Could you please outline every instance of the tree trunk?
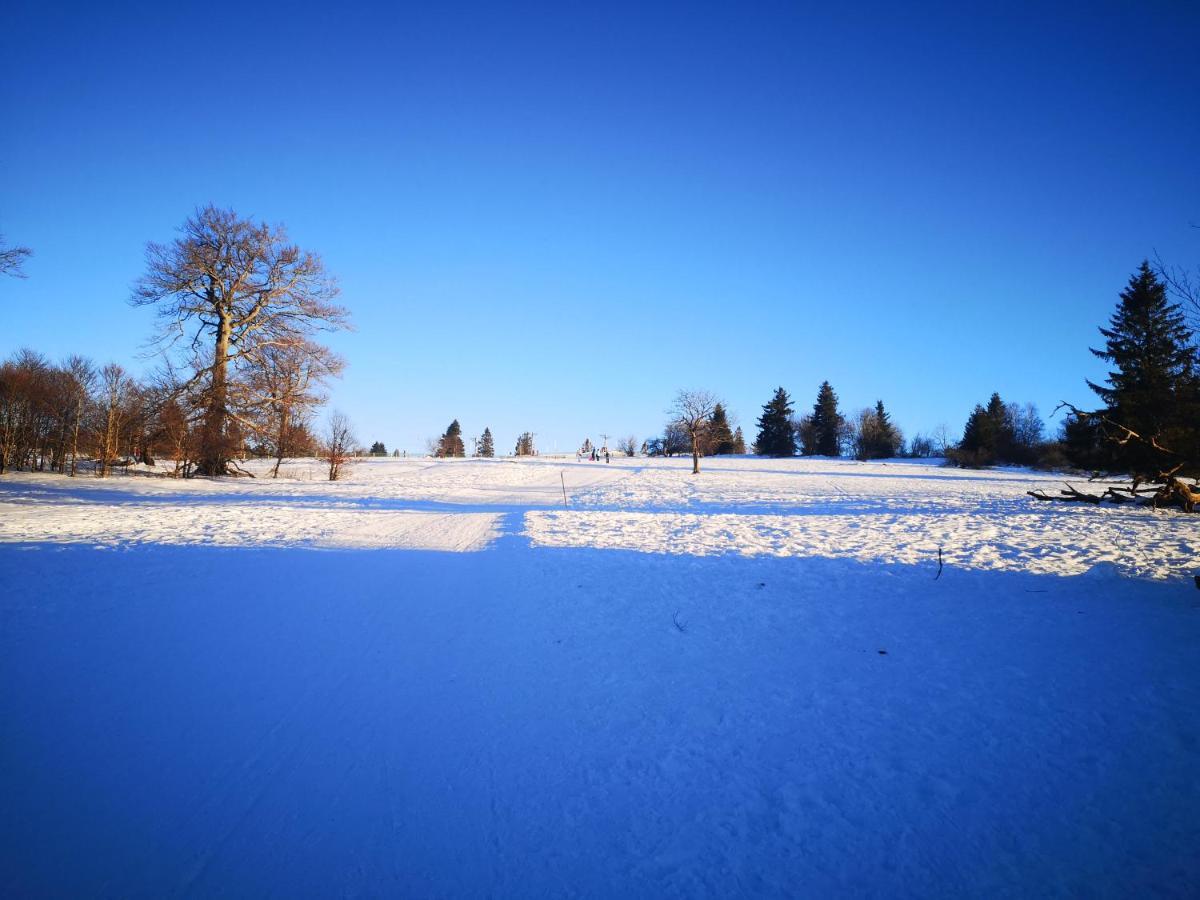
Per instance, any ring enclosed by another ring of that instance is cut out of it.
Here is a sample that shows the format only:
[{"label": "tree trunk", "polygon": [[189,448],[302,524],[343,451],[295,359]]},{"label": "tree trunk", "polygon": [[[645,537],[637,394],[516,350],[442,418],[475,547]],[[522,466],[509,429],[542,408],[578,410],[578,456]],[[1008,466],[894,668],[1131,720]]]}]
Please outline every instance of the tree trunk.
[{"label": "tree trunk", "polygon": [[115,454],[116,437],[114,433],[115,429],[116,406],[110,399],[102,451],[102,461],[99,475],[106,478],[109,473],[110,464]]},{"label": "tree trunk", "polygon": [[699,460],[700,456],[699,451],[699,446],[698,435],[693,432],[692,441],[693,475],[700,473],[700,467]]},{"label": "tree trunk", "polygon": [[229,456],[225,433],[226,429],[228,388],[227,382],[229,346],[231,326],[227,316],[222,316],[218,324],[213,364],[210,395],[201,434],[201,445],[196,470],[198,475],[217,476],[228,474]]},{"label": "tree trunk", "polygon": [[73,424],[72,437],[72,443],[70,461],[70,476],[75,478],[77,465],[78,443],[78,437],[80,425],[81,413],[77,413]]},{"label": "tree trunk", "polygon": [[282,406],[280,413],[280,419],[279,432],[277,438],[276,457],[276,461],[272,471],[272,477],[277,478],[281,464],[285,456],[285,448],[284,444],[289,424],[289,412],[287,406]]}]

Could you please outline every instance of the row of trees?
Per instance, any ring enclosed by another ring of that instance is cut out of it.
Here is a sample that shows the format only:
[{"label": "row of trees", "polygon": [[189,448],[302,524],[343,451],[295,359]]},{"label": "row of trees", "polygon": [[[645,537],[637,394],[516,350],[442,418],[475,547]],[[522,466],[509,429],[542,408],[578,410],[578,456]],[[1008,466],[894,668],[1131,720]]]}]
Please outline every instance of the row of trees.
[{"label": "row of trees", "polygon": [[[700,416],[695,422],[696,452],[700,456],[739,455],[747,452],[742,429],[731,421],[725,405],[721,402],[710,398],[711,413],[702,414],[709,407],[702,403]],[[693,449],[693,430],[689,423],[694,418],[692,414],[682,413],[677,404],[668,412],[671,417],[665,426],[663,435],[650,438],[642,443],[641,452],[648,456],[673,456],[691,453]],[[622,440],[618,449],[633,457],[636,438],[630,437]],[[680,395],[703,393],[684,391]]]},{"label": "row of trees", "polygon": [[895,425],[880,399],[873,408],[866,408],[848,418],[841,413],[836,393],[827,380],[820,385],[811,413],[796,417],[788,392],[781,386],[763,408],[757,423],[759,430],[754,449],[757,454],[778,457],[790,457],[795,455],[836,457],[847,454],[859,459],[877,459],[895,457],[903,452],[904,440],[900,429]]},{"label": "row of trees", "polygon": [[1196,333],[1187,320],[1184,304],[1199,312],[1200,307],[1186,277],[1165,275],[1144,260],[1119,296],[1117,307],[1106,326],[1099,329],[1105,343],[1090,352],[1111,366],[1103,383],[1086,382],[1102,403],[1098,409],[1086,410],[1065,402],[1066,415],[1054,440],[1046,437],[1045,426],[1032,404],[1005,403],[994,393],[986,405],[977,405],[967,420],[961,440],[946,453],[953,462],[966,466],[984,466],[998,463],[1084,470],[1095,477],[1129,476],[1129,484],[1111,483],[1100,494],[1071,488],[1054,497],[1037,494],[1038,499],[1096,502],[1148,498],[1159,505],[1172,504],[1191,510],[1200,499],[1200,492],[1180,479],[1200,477],[1200,355]]},{"label": "row of trees", "polygon": [[[171,463],[165,473],[184,477],[196,473],[202,453],[201,435],[170,378],[137,379],[115,362],[100,366],[81,356],[73,356],[57,364],[27,348],[0,362],[0,475],[12,468],[72,475],[83,472],[104,476],[135,463],[154,465],[163,459]],[[273,474],[277,474],[281,461],[288,457],[327,455],[330,448],[349,457],[358,451],[352,440],[348,441],[349,423],[335,413],[321,434],[314,429],[312,410],[293,407],[284,417],[277,406],[263,405],[238,419],[225,435],[234,461],[251,457],[274,459]]]},{"label": "row of trees", "polygon": [[[428,453],[438,458],[462,458],[467,455],[461,426],[458,420],[454,419],[442,435],[428,441]],[[494,439],[489,427],[485,427],[483,433],[477,438],[473,439],[473,449],[472,456],[478,458],[494,458],[495,452]],[[533,432],[524,432],[518,437],[514,451],[515,456],[531,456],[536,455]]]}]

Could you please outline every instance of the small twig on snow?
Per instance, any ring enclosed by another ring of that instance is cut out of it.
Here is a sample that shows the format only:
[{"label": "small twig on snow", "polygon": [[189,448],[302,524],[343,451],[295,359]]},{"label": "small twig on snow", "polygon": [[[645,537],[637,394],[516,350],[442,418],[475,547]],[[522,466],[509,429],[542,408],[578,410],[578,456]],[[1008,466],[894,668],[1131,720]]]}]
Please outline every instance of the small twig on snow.
[{"label": "small twig on snow", "polygon": [[687,633],[687,622],[680,622],[679,618],[679,610],[676,610],[673,616],[673,623],[680,633]]}]

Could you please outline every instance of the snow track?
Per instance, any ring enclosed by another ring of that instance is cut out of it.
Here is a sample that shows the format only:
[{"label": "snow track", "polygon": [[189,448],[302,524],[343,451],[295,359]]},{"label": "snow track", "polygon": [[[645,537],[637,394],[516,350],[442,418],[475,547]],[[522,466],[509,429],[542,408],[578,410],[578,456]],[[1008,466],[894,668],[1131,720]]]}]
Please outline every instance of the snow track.
[{"label": "snow track", "polygon": [[1200,881],[1200,692],[1197,521],[1180,514],[1035,505],[1022,491],[1055,480],[1015,470],[971,473],[914,464],[709,459],[697,480],[682,461],[543,461],[382,461],[359,464],[345,483],[319,482],[316,463],[292,466],[289,480],[72,479],[24,474],[0,479],[0,888],[2,896],[879,896],[1194,896]]}]

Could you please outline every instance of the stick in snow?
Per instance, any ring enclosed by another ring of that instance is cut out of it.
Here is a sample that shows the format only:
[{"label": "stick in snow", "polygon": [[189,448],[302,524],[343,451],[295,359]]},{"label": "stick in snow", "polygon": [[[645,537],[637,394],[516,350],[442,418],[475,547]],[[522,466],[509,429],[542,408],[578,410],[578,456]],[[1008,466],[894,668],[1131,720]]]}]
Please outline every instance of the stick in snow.
[{"label": "stick in snow", "polygon": [[940,579],[942,573],[943,567],[943,556],[942,549],[939,545],[938,552],[938,570],[935,576],[935,580]]},{"label": "stick in snow", "polygon": [[560,480],[562,484],[563,495],[564,499],[564,506],[568,506],[567,494],[565,488],[565,478],[562,472],[560,470]]}]

